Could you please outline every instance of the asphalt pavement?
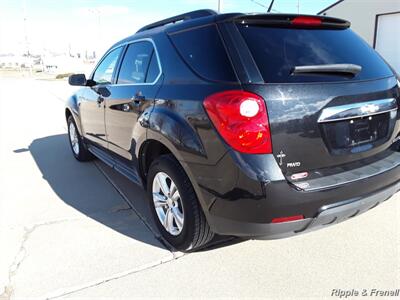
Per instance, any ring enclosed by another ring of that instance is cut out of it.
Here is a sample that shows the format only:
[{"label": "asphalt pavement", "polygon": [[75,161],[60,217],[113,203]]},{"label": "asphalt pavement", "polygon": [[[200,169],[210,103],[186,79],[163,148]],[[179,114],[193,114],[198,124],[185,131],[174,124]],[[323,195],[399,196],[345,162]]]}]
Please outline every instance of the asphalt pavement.
[{"label": "asphalt pavement", "polygon": [[371,289],[387,290],[400,289],[400,198],[399,194],[371,211],[343,223],[318,231],[286,239],[263,241],[220,238],[209,248],[199,252],[187,254],[172,251],[162,240],[152,221],[144,191],[99,161],[80,163],[73,158],[67,139],[64,112],[64,101],[73,90],[66,81],[40,80],[29,78],[0,78],[0,299],[44,299],[67,298],[85,299],[132,298],[272,298],[332,298],[333,289],[344,291]]}]

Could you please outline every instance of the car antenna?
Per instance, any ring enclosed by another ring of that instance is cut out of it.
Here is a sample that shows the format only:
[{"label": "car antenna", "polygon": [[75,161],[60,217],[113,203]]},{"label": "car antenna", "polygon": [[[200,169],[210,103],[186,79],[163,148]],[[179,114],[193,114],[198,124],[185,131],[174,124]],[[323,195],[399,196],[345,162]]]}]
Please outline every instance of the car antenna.
[{"label": "car antenna", "polygon": [[263,4],[258,1],[254,0],[249,0],[252,2],[268,10],[267,11],[269,14],[272,11],[278,12],[279,14],[279,11],[275,9],[272,9],[272,8],[274,1],[275,0],[272,0],[271,4],[267,7],[267,6]]},{"label": "car antenna", "polygon": [[275,0],[272,0],[269,6],[267,11],[268,13],[271,12],[273,5]]}]

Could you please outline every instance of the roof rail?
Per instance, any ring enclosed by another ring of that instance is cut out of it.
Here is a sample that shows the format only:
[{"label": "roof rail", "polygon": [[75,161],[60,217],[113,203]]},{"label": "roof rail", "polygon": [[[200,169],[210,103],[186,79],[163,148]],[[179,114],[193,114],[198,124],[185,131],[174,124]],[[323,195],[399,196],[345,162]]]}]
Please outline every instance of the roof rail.
[{"label": "roof rail", "polygon": [[218,13],[213,10],[208,9],[204,9],[202,10],[198,10],[171,17],[145,26],[138,30],[137,33],[154,28],[162,26],[169,24],[172,24],[177,22],[182,21],[199,18],[209,16],[217,15]]}]

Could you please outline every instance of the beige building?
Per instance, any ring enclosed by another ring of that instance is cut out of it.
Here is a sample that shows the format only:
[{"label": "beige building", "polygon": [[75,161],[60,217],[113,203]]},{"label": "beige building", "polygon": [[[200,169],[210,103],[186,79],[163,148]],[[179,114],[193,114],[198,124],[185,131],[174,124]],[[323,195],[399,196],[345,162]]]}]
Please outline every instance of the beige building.
[{"label": "beige building", "polygon": [[396,70],[400,75],[400,0],[339,0],[332,5],[321,11],[319,14],[341,18],[348,20],[352,23],[351,28],[361,36],[383,56]]}]

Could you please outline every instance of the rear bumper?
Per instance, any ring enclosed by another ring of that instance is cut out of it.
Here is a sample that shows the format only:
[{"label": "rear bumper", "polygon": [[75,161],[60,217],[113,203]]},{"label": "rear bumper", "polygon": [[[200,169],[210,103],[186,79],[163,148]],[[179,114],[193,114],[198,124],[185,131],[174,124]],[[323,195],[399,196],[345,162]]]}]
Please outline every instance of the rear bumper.
[{"label": "rear bumper", "polygon": [[[379,163],[369,165],[360,163],[362,167],[341,173],[331,177],[323,177],[329,180],[326,188],[308,190],[301,190],[284,177],[273,155],[252,155],[246,156],[233,153],[224,156],[217,165],[211,167],[202,165],[191,165],[194,186],[210,226],[215,233],[226,235],[256,237],[279,238],[306,232],[337,223],[360,214],[378,205],[400,190],[400,157],[398,151],[388,152],[389,155]],[[274,218],[304,215],[304,220],[281,223],[271,223]],[[343,180],[343,184],[330,185],[331,180],[339,181]],[[311,182],[310,187],[314,187],[315,183]],[[357,177],[358,180],[347,180]]]},{"label": "rear bumper", "polygon": [[211,217],[212,227],[218,232],[227,233],[231,233],[237,236],[250,236],[265,239],[274,239],[287,237],[316,230],[336,224],[361,214],[375,207],[384,202],[400,190],[400,181],[378,192],[360,198],[343,201],[320,207],[315,217],[302,220],[276,224],[270,223],[259,223],[239,222],[215,216]]}]

